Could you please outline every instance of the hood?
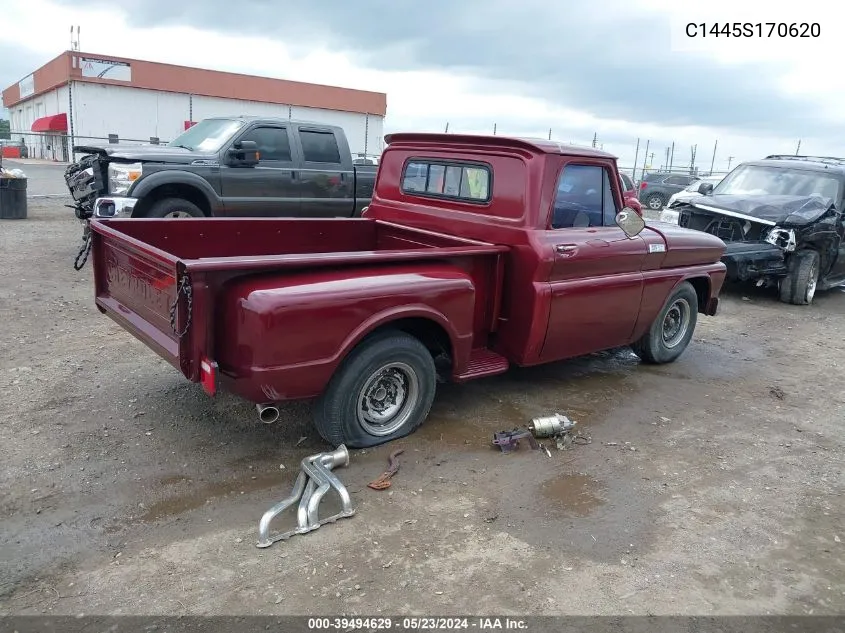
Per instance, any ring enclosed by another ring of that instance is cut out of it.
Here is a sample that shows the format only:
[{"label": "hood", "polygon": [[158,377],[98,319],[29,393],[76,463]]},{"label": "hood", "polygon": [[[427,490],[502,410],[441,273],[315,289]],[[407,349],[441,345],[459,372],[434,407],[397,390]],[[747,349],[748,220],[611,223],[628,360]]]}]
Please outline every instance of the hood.
[{"label": "hood", "polygon": [[112,144],[107,146],[74,146],[74,152],[98,155],[122,161],[141,162],[155,162],[181,164],[187,164],[199,159],[210,160],[216,160],[218,155],[188,150],[184,148],[161,145],[144,145]]},{"label": "hood", "polygon": [[695,196],[685,202],[703,211],[727,211],[729,215],[740,214],[750,219],[757,219],[769,224],[802,226],[817,221],[834,206],[833,200],[819,195],[803,196],[781,195],[735,195],[714,194],[706,196]]}]

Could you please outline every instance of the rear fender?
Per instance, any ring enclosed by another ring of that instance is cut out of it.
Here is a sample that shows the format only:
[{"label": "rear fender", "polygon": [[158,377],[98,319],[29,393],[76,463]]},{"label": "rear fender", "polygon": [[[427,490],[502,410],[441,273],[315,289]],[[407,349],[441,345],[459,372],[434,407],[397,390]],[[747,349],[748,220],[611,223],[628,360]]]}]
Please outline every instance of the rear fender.
[{"label": "rear fender", "polygon": [[400,319],[419,318],[431,320],[449,336],[455,369],[466,367],[472,346],[476,287],[469,274],[456,266],[440,262],[428,263],[313,270],[284,275],[252,276],[230,282],[221,294],[221,313],[215,337],[223,387],[255,402],[263,402],[312,397],[320,394],[344,359],[367,335]]}]

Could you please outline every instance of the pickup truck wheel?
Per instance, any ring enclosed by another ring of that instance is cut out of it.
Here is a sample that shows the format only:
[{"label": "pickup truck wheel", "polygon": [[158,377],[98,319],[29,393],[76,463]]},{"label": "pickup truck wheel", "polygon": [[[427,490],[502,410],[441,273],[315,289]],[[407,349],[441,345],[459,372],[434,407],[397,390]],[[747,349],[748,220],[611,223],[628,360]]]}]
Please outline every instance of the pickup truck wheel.
[{"label": "pickup truck wheel", "polygon": [[410,434],[426,419],[433,401],[436,387],[435,364],[430,352],[418,339],[397,331],[376,335],[361,342],[351,353],[332,378],[326,390],[317,402],[315,422],[318,431],[323,438],[334,446],[342,444],[355,448],[362,448],[382,444]]},{"label": "pickup truck wheel", "polygon": [[698,300],[696,292],[690,283],[684,281],[672,294],[645,335],[631,346],[633,350],[644,362],[655,364],[669,363],[677,359],[687,347],[693,335],[697,321],[698,307]]},{"label": "pickup truck wheel", "polygon": [[785,303],[791,303],[797,305],[808,305],[812,303],[817,288],[819,273],[819,253],[813,250],[803,250],[794,254],[789,264],[790,271],[780,282],[780,300]]},{"label": "pickup truck wheel", "polygon": [[145,216],[148,218],[201,218],[205,215],[198,206],[187,200],[179,198],[165,198],[153,204]]}]

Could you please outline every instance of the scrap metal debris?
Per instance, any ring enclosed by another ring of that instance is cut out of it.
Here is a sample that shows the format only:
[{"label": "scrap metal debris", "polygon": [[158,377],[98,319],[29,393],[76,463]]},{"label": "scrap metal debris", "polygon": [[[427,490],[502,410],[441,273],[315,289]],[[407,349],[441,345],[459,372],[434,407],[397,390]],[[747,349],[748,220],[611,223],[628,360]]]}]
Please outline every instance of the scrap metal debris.
[{"label": "scrap metal debris", "polygon": [[388,488],[392,485],[390,479],[398,472],[400,465],[397,459],[400,454],[404,453],[404,449],[398,449],[389,456],[388,465],[388,469],[377,479],[367,484],[369,488],[376,490],[383,490]]},{"label": "scrap metal debris", "polygon": [[532,450],[538,450],[540,447],[530,430],[516,428],[510,431],[502,431],[494,433],[493,440],[493,444],[499,447],[503,453],[508,453],[516,450],[519,446],[520,440],[524,439],[527,440]]},{"label": "scrap metal debris", "polygon": [[[344,445],[340,445],[337,449],[331,452],[314,454],[301,461],[301,470],[296,480],[291,494],[286,498],[266,511],[260,521],[257,547],[265,548],[280,540],[286,540],[295,534],[303,534],[317,529],[327,523],[332,523],[341,518],[349,517],[355,514],[355,510],[352,506],[350,494],[343,484],[331,470],[339,466],[347,466],[349,462],[349,453]],[[270,524],[274,518],[299,500],[297,515],[297,527],[289,532],[270,535]],[[342,508],[340,512],[325,519],[319,519],[319,506],[323,498],[332,488],[337,492],[341,500]]]},{"label": "scrap metal debris", "polygon": [[[565,450],[572,446],[577,440],[582,440],[577,443],[590,444],[590,438],[576,434],[573,430],[577,423],[571,420],[566,416],[556,412],[554,415],[534,418],[527,426],[536,438],[552,438],[558,450]],[[543,447],[546,451],[548,454],[548,450]]]}]

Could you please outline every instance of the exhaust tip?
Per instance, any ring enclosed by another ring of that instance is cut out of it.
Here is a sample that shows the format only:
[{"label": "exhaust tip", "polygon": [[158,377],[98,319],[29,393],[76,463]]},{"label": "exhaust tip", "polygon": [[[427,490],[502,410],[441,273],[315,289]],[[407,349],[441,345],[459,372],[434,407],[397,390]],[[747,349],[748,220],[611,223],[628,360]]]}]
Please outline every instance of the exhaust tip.
[{"label": "exhaust tip", "polygon": [[256,405],[260,421],[265,424],[271,424],[277,421],[280,416],[280,410],[274,405]]}]

